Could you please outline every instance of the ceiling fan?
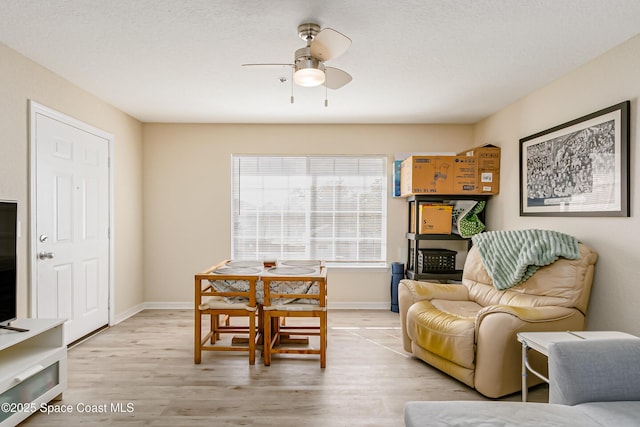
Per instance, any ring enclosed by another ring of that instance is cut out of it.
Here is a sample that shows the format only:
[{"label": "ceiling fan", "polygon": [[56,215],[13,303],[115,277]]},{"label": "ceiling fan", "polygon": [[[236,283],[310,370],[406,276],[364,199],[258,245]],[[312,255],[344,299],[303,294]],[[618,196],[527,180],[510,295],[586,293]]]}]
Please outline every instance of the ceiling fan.
[{"label": "ceiling fan", "polygon": [[293,64],[241,64],[247,67],[290,67],[293,75],[293,82],[301,86],[308,87],[323,85],[327,88],[338,89],[349,83],[352,79],[351,75],[344,71],[337,68],[324,66],[324,62],[339,57],[351,46],[351,39],[337,31],[330,28],[321,29],[319,25],[314,23],[305,23],[298,26],[298,36],[306,42],[306,46],[295,51]]}]

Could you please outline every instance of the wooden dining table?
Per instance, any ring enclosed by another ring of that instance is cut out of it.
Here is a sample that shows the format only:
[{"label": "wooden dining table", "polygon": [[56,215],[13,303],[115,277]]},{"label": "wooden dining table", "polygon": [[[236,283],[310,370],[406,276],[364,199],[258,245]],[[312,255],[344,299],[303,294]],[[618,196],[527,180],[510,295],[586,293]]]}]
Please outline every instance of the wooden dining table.
[{"label": "wooden dining table", "polygon": [[[314,282],[326,290],[326,268],[321,261],[296,260],[276,262],[268,262],[227,260],[219,263],[207,272],[207,279],[215,286],[215,282],[222,283],[229,287],[234,283],[245,282],[252,280],[257,284],[253,287],[256,291],[255,299],[257,307],[258,320],[256,340],[256,345],[262,345],[264,341],[264,318],[263,314],[264,300],[264,283],[285,282]],[[282,342],[308,344],[308,338],[281,337]],[[272,335],[276,335],[281,325],[280,319],[276,317],[271,317],[271,327]],[[196,307],[204,294],[203,291],[204,287],[196,285]],[[248,342],[246,337],[234,336],[231,344],[239,344]],[[292,299],[303,298],[305,294],[291,293]],[[205,278],[200,274],[200,278]]]}]

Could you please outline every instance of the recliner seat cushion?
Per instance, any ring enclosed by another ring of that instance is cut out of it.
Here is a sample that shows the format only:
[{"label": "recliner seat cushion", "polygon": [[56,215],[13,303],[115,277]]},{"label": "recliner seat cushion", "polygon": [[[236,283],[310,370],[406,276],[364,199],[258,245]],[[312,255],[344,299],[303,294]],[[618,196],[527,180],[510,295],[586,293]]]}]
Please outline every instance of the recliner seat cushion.
[{"label": "recliner seat cushion", "polygon": [[419,302],[412,305],[407,314],[407,332],[412,341],[418,345],[441,357],[465,368],[474,369],[475,341],[475,316],[483,307],[471,301],[460,301],[432,300]]}]

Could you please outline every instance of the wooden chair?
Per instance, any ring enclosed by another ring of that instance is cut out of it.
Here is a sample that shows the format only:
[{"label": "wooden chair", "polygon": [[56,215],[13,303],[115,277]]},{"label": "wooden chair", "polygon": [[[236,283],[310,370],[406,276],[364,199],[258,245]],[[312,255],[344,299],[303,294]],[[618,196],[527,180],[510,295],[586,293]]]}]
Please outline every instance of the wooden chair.
[{"label": "wooden chair", "polygon": [[[256,321],[257,317],[256,284],[259,278],[258,274],[237,275],[224,275],[215,273],[228,262],[226,261],[195,275],[195,302],[194,363],[200,364],[202,351],[246,351],[249,355],[249,361],[250,365],[255,365],[255,357],[257,329]],[[231,346],[220,342],[222,334],[239,334],[248,335],[247,340],[232,338]],[[248,325],[232,325],[229,319],[239,317],[248,319]],[[209,316],[208,330],[203,338],[203,317]],[[240,284],[236,287],[224,286],[230,283]]]},{"label": "wooden chair", "polygon": [[[321,368],[326,368],[327,326],[327,311],[326,270],[325,266],[319,266],[317,274],[296,276],[276,277],[265,275],[261,277],[264,288],[264,305],[262,309],[263,316],[264,338],[263,358],[265,366],[270,366],[272,354],[319,354]],[[293,336],[307,337],[314,336],[319,336],[319,348],[301,347],[300,340],[294,340]],[[312,324],[294,322],[283,322],[287,317],[304,318],[319,318],[319,323]],[[300,290],[295,288],[301,283],[309,283],[309,288],[303,293],[294,293]],[[293,302],[282,302],[287,299]]]}]

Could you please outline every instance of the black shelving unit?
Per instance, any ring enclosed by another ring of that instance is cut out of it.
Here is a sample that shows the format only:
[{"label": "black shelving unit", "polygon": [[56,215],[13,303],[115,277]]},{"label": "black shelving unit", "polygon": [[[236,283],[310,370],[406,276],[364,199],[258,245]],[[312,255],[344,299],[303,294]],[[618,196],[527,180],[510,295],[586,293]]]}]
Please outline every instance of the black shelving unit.
[{"label": "black shelving unit", "polygon": [[[417,232],[419,229],[419,214],[420,210],[419,205],[423,203],[441,203],[445,201],[467,200],[484,201],[488,201],[490,196],[486,195],[414,195],[406,198],[408,205],[408,231],[406,235],[408,247],[408,256],[406,274],[407,279],[420,280],[428,280],[447,281],[451,280],[458,281],[462,279],[462,269],[457,269],[444,272],[443,271],[433,272],[418,272],[420,249],[420,241],[436,241],[440,240],[449,241],[467,241],[467,250],[471,247],[472,243],[470,238],[464,238],[457,234],[421,234]],[[485,219],[486,206],[478,215],[481,221],[486,224]],[[411,230],[412,221],[416,228],[415,231]],[[415,209],[410,209],[413,203]],[[413,222],[411,216],[413,211]]]}]

